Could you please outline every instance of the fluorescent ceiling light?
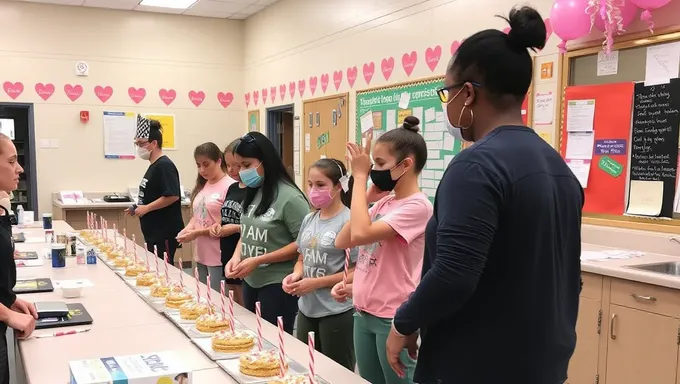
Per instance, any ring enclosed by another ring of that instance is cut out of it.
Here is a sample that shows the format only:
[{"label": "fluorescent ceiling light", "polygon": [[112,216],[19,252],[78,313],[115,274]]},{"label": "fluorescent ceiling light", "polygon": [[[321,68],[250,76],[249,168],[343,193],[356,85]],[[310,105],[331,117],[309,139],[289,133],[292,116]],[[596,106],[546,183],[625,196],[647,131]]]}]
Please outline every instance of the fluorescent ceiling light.
[{"label": "fluorescent ceiling light", "polygon": [[140,5],[152,7],[157,7],[177,9],[187,9],[197,2],[197,0],[143,0],[138,4]]}]

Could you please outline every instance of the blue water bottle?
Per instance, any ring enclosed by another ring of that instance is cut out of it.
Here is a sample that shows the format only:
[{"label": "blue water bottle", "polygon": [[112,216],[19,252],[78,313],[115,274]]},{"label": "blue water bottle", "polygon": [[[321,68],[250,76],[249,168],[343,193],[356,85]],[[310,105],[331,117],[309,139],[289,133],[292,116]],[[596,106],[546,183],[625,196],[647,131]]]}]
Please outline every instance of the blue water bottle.
[{"label": "blue water bottle", "polygon": [[66,245],[59,243],[52,243],[51,246],[51,259],[53,268],[64,268],[66,265]]}]

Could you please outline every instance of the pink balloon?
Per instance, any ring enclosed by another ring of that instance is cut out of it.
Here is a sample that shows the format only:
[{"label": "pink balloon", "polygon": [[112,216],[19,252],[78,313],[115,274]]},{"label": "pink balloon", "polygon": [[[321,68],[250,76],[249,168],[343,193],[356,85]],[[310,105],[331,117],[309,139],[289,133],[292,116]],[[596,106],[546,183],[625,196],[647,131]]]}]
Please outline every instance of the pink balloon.
[{"label": "pink balloon", "polygon": [[647,10],[651,10],[660,8],[670,3],[672,1],[670,0],[629,0],[629,1],[637,6],[642,9]]},{"label": "pink balloon", "polygon": [[[635,18],[638,12],[639,8],[633,3],[629,0],[630,1],[626,1],[624,6],[620,8],[620,13],[621,15],[623,28],[626,28]],[[605,31],[605,27],[604,20],[600,16],[598,11],[595,16],[594,25],[597,29],[603,32]]]},{"label": "pink balloon", "polygon": [[586,35],[590,32],[591,24],[591,20],[589,15],[585,11],[588,6],[588,0],[557,0],[553,5],[550,14],[551,25],[554,33],[563,41],[577,39]]}]

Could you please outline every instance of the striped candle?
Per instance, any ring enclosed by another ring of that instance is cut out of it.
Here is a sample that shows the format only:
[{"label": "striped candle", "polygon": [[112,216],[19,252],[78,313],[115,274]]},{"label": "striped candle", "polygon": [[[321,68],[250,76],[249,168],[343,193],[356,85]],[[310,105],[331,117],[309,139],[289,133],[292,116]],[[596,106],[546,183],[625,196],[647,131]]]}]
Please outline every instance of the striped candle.
[{"label": "striped candle", "polygon": [[309,361],[309,379],[311,384],[316,384],[315,363],[314,355],[315,351],[315,333],[311,330],[308,334],[308,339]]},{"label": "striped candle", "polygon": [[157,250],[157,246],[154,245],[155,263],[156,269],[155,267],[157,277],[159,277],[159,259]]},{"label": "striped candle", "polygon": [[285,377],[285,355],[283,335],[284,331],[283,322],[283,317],[278,315],[277,319],[278,331],[279,353],[279,357],[280,369],[279,371],[280,377]]},{"label": "striped candle", "polygon": [[[137,255],[136,242],[136,238],[135,234],[132,234],[132,246],[134,255],[135,263],[137,262]],[[148,264],[147,265],[148,267]]]},{"label": "striped candle", "polygon": [[225,296],[225,285],[224,281],[221,281],[220,284],[220,292],[221,306],[221,310],[222,314],[225,319],[227,318],[226,315]]},{"label": "striped candle", "polygon": [[[196,289],[197,299],[199,303],[201,299],[200,287],[200,283],[199,279],[198,270],[196,266],[194,269],[194,276],[196,283]],[[209,303],[209,312],[212,312],[212,307]]]},{"label": "striped candle", "polygon": [[113,230],[114,230],[113,236],[114,250],[117,249],[117,237],[118,233],[116,224],[114,222],[113,226]]},{"label": "striped candle", "polygon": [[145,255],[146,269],[148,273],[150,271],[148,255],[149,253],[146,242],[144,242],[144,251]]},{"label": "striped candle", "polygon": [[167,252],[163,252],[164,260],[165,272],[166,278],[166,282],[169,282],[169,276],[168,257]]},{"label": "striped candle", "polygon": [[262,333],[261,312],[261,305],[259,301],[255,302],[256,314],[257,327],[258,347],[261,352],[263,350],[262,341]]},{"label": "striped candle", "polygon": [[127,256],[127,239],[126,228],[124,228],[123,231],[123,247],[125,256]]},{"label": "striped candle", "polygon": [[211,294],[211,286],[210,281],[211,277],[209,273],[207,275],[207,282],[206,280],[207,286],[207,299],[209,303],[209,305],[212,305]]},{"label": "striped candle", "polygon": [[179,256],[180,273],[180,285],[184,290],[183,277],[183,271],[181,267],[183,265],[181,256],[180,258]]},{"label": "striped candle", "polygon": [[233,323],[234,321],[234,294],[233,290],[230,290],[229,293],[229,314],[232,321]]}]

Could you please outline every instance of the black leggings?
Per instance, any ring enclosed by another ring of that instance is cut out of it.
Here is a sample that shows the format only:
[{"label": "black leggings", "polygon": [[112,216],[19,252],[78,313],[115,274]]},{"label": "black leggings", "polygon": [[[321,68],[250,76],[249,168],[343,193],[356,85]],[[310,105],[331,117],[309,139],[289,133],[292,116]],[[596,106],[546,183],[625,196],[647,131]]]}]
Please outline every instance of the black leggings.
[{"label": "black leggings", "polygon": [[[162,261],[164,257],[163,253],[166,251],[166,240],[156,241],[151,241],[147,240],[147,250],[152,253],[154,253],[154,246],[157,248],[158,256]],[[169,248],[168,251],[168,260],[169,264],[174,265],[174,258],[175,254],[178,244],[176,239],[168,239],[167,242]]]},{"label": "black leggings", "polygon": [[280,283],[267,285],[260,288],[251,287],[247,282],[243,281],[243,296],[245,308],[254,313],[255,313],[255,304],[258,300],[261,304],[261,312],[262,318],[273,325],[277,325],[277,316],[283,316],[284,330],[292,336],[298,308],[298,298],[284,292]]},{"label": "black leggings", "polygon": [[10,384],[10,372],[8,350],[8,340],[6,336],[6,327],[1,328],[5,328],[2,332],[0,339],[0,384]]}]

